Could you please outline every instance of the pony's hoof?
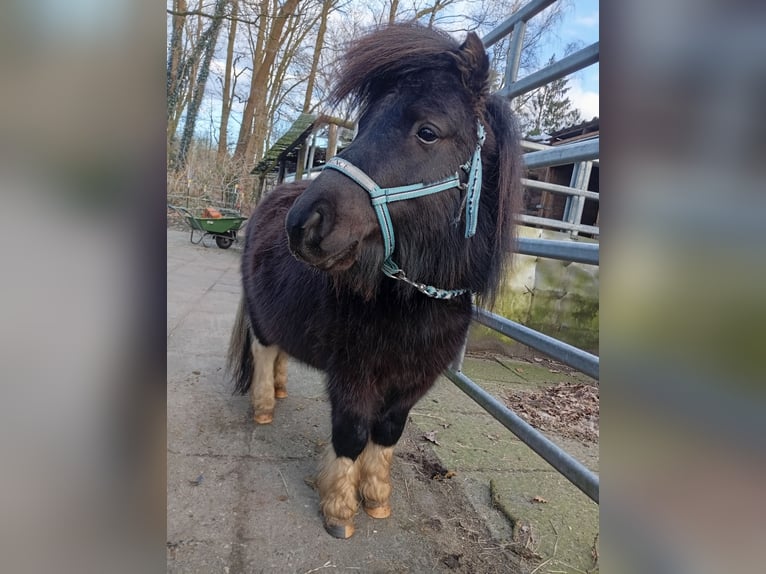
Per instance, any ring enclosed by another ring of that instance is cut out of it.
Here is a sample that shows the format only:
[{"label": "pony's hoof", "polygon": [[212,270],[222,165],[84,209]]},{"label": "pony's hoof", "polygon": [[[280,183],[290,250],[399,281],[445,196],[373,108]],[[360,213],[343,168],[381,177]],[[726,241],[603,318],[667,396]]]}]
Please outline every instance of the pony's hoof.
[{"label": "pony's hoof", "polygon": [[273,413],[263,413],[259,414],[254,414],[254,422],[260,425],[269,424],[273,422]]},{"label": "pony's hoof", "polygon": [[377,506],[364,506],[364,511],[371,517],[377,519],[384,519],[390,517],[391,513],[391,508],[389,504],[385,503]]},{"label": "pony's hoof", "polygon": [[327,532],[332,536],[339,539],[347,539],[351,537],[354,533],[355,529],[353,524],[341,525],[333,525],[329,524],[325,521],[324,525]]},{"label": "pony's hoof", "polygon": [[287,397],[288,395],[288,391],[287,393],[286,389],[277,388],[276,390],[275,388],[275,398],[279,399],[283,399]]}]

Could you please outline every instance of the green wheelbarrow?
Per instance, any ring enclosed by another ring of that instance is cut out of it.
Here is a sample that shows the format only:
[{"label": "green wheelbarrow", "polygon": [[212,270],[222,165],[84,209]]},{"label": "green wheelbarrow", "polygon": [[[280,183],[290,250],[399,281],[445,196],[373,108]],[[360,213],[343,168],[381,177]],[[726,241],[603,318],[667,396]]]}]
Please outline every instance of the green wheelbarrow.
[{"label": "green wheelbarrow", "polygon": [[168,208],[172,209],[182,216],[191,229],[190,240],[192,244],[201,244],[208,247],[203,240],[207,237],[213,237],[218,247],[222,249],[228,249],[237,239],[237,232],[247,219],[238,212],[230,209],[219,209],[214,211],[220,216],[214,217],[206,217],[211,213],[205,213],[201,216],[196,216],[186,208],[168,204]]}]

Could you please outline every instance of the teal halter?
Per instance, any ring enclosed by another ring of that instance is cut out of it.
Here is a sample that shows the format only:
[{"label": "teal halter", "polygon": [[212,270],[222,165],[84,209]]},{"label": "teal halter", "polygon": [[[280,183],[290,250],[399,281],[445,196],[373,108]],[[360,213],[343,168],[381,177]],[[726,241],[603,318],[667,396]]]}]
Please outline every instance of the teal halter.
[{"label": "teal halter", "polygon": [[466,212],[466,221],[465,238],[472,237],[476,232],[482,177],[481,149],[486,137],[484,126],[477,120],[477,141],[473,155],[470,161],[459,167],[469,174],[467,184],[461,184],[459,172],[444,180],[432,184],[417,183],[409,185],[386,188],[380,188],[377,183],[359,168],[348,161],[337,156],[329,160],[323,168],[338,171],[355,182],[368,193],[379,222],[383,238],[385,259],[382,268],[383,273],[389,277],[406,282],[428,296],[439,299],[450,299],[469,292],[468,289],[445,290],[410,280],[392,259],[395,243],[393,226],[387,204],[392,202],[412,199],[436,193],[457,187],[466,190],[465,208]]}]

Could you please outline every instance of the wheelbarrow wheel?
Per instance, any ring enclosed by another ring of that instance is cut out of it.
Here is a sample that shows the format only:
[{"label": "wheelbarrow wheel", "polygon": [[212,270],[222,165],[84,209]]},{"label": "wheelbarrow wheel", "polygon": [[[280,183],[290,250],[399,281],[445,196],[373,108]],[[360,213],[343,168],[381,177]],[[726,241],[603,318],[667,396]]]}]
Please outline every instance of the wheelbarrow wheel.
[{"label": "wheelbarrow wheel", "polygon": [[231,246],[233,242],[233,238],[228,236],[220,235],[215,235],[215,239],[217,246],[221,249],[227,249]]}]

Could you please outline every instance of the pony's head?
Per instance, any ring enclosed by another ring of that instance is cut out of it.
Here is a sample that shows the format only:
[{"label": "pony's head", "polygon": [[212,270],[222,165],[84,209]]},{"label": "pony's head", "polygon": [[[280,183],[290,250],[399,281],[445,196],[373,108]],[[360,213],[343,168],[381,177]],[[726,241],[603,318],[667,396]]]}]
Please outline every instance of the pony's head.
[{"label": "pony's head", "polygon": [[[366,36],[348,50],[334,95],[339,100],[350,95],[361,110],[357,137],[308,187],[289,212],[285,223],[292,252],[298,258],[330,274],[340,283],[368,296],[374,296],[381,281],[391,281],[392,270],[398,266],[413,281],[447,290],[462,290],[485,294],[495,290],[504,254],[510,249],[512,202],[519,176],[515,126],[504,101],[488,96],[489,62],[480,39],[471,32],[461,45],[442,32],[414,25],[393,25]],[[415,292],[411,286],[402,284],[402,293]]]}]

